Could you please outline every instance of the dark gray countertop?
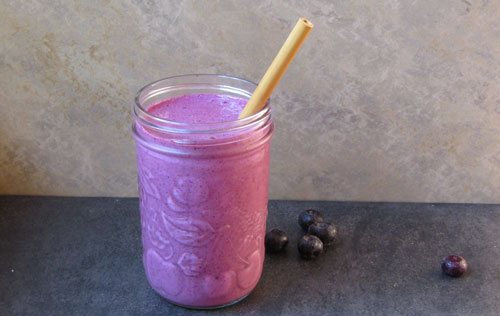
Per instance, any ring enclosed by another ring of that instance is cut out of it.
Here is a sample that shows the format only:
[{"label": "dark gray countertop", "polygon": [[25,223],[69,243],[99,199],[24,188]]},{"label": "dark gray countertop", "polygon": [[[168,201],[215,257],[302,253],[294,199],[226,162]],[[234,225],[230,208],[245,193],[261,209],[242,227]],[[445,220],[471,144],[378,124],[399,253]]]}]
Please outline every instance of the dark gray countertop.
[{"label": "dark gray countertop", "polygon": [[[142,266],[138,200],[117,198],[75,198],[0,196],[0,316],[21,315],[179,315],[359,315],[499,315],[500,308],[500,205],[322,202],[298,201],[270,201],[268,227],[280,227],[288,231],[291,241],[286,254],[267,255],[262,278],[254,292],[245,300],[234,306],[214,311],[191,311],[167,303],[148,286]],[[295,219],[299,211],[310,207],[320,209],[338,228],[340,241],[316,261],[300,260],[295,244],[302,233]],[[441,257],[453,253],[463,255],[469,262],[470,272],[459,280],[442,275],[440,268]]]}]

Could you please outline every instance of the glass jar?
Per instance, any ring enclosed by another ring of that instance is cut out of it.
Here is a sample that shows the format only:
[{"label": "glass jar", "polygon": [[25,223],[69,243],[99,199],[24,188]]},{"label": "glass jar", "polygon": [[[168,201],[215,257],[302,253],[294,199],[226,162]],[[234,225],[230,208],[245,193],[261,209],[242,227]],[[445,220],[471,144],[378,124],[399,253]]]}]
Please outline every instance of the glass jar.
[{"label": "glass jar", "polygon": [[214,94],[245,98],[250,97],[256,85],[243,79],[220,75],[185,75],[160,80],[146,86],[138,92],[133,112],[135,119],[132,130],[136,142],[143,251],[143,261],[148,281],[156,292],[171,302],[182,306],[194,308],[214,308],[232,304],[244,298],[254,289],[260,278],[263,266],[265,226],[267,215],[270,141],[273,132],[273,124],[269,104],[252,116],[232,121],[216,123],[185,123],[170,121],[153,115],[147,111],[153,105],[170,98],[191,94]]}]

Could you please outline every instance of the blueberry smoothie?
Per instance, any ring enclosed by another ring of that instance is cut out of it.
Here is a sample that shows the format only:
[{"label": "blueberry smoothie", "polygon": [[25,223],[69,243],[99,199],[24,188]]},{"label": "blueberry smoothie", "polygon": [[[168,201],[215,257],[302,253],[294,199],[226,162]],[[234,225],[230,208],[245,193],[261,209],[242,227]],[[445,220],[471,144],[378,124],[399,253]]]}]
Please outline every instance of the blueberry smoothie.
[{"label": "blueberry smoothie", "polygon": [[[144,108],[150,117],[142,120],[138,114],[133,130],[137,143],[138,176],[143,248],[143,261],[148,281],[156,292],[171,302],[188,307],[217,307],[235,302],[249,294],[256,285],[261,275],[264,257],[264,239],[267,214],[269,162],[269,142],[273,129],[269,112],[268,119],[250,120],[250,123],[228,128],[226,123],[236,120],[247,101],[245,97],[208,93],[196,93],[177,96],[154,103]],[[165,128],[159,117],[168,121],[169,127]],[[156,121],[150,124],[147,119]]]}]

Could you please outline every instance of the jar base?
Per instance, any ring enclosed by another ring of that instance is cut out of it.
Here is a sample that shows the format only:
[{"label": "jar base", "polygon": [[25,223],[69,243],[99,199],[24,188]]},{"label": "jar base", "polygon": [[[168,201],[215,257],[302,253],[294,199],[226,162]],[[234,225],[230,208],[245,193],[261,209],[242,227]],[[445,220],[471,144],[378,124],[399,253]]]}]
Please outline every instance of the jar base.
[{"label": "jar base", "polygon": [[251,294],[251,292],[231,302],[219,305],[209,306],[195,306],[180,304],[165,298],[164,297],[160,295],[163,299],[169,303],[183,308],[197,310],[211,310],[218,309],[234,305],[242,301],[246,298]]}]

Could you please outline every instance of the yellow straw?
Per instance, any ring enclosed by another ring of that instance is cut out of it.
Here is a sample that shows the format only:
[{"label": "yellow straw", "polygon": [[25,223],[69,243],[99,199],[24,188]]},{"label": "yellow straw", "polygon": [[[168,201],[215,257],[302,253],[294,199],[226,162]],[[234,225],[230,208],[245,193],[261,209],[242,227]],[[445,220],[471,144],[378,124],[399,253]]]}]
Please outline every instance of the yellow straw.
[{"label": "yellow straw", "polygon": [[314,25],[308,20],[304,18],[300,18],[286,40],[278,53],[261,80],[245,107],[242,111],[239,116],[240,119],[256,113],[263,108],[267,100],[283,75],[307,36]]}]

